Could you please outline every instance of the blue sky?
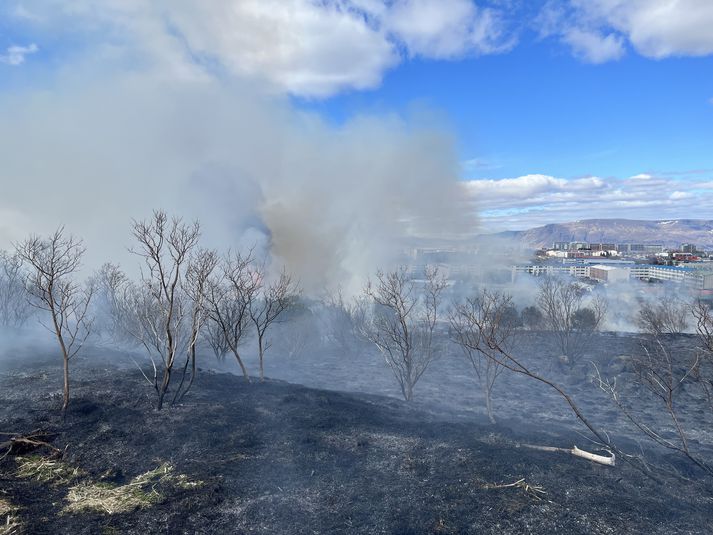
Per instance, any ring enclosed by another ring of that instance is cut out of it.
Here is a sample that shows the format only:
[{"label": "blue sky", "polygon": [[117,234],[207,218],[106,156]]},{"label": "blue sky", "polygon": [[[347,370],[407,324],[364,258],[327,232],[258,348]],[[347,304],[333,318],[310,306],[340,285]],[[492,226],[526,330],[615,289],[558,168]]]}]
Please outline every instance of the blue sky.
[{"label": "blue sky", "polygon": [[[335,135],[363,117],[378,118],[385,126],[395,116],[408,128],[434,127],[450,140],[463,196],[471,196],[487,229],[518,228],[585,217],[680,218],[713,216],[713,30],[713,3],[708,0],[556,0],[533,2],[522,0],[218,0],[212,3],[129,0],[7,0],[0,8],[0,104],[6,109],[28,109],[40,99],[57,100],[57,106],[72,112],[66,100],[91,88],[128,80],[168,80],[173,88],[209,81],[227,92],[248,87],[293,113],[315,114]],[[7,201],[4,211],[19,210]],[[21,129],[30,120],[17,117]]]},{"label": "blue sky", "polygon": [[352,91],[323,101],[300,102],[338,122],[364,110],[397,110],[406,115],[414,104],[426,104],[441,112],[457,133],[459,153],[466,165],[463,174],[468,178],[507,178],[536,172],[565,177],[589,175],[626,177],[643,172],[666,172],[713,168],[713,57],[651,60],[632,53],[618,61],[596,65],[581,62],[549,43],[537,42],[530,38],[508,53],[449,62],[418,60],[408,61],[387,75],[379,89],[361,92]]}]

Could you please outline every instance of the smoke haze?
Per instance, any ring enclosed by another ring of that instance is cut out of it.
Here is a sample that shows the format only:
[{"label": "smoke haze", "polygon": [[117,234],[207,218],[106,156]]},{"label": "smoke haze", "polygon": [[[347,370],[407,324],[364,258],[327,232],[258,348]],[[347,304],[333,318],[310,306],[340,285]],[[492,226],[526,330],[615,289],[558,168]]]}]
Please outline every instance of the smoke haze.
[{"label": "smoke haze", "polygon": [[269,96],[250,82],[219,82],[205,77],[185,80],[178,84],[170,77],[128,73],[99,76],[80,70],[59,77],[52,91],[36,91],[0,99],[0,147],[2,194],[0,201],[0,249],[32,232],[46,234],[61,224],[86,241],[88,269],[112,259],[132,268],[125,248],[130,245],[130,219],[147,217],[155,207],[186,218],[198,218],[203,226],[204,245],[224,249],[255,245],[271,252],[276,265],[287,265],[308,294],[339,285],[356,289],[364,275],[379,267],[392,265],[403,238],[467,235],[474,230],[473,210],[458,182],[459,166],[450,134],[437,121],[415,113],[413,118],[360,116],[336,127],[293,107],[287,98]]}]

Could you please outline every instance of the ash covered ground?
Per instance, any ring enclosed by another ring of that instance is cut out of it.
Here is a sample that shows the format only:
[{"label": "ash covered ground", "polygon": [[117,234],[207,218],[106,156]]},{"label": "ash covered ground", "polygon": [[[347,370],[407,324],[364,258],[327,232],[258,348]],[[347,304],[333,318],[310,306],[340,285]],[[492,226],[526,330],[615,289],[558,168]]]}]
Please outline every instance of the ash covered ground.
[{"label": "ash covered ground", "polygon": [[[61,372],[57,356],[17,350],[5,363],[0,380],[0,431],[24,434],[39,430],[49,433],[47,441],[65,453],[60,459],[44,446],[0,461],[0,500],[17,526],[9,533],[713,533],[713,493],[700,483],[701,475],[677,457],[641,440],[592,381],[592,360],[604,373],[624,379],[631,373],[625,358],[639,349],[636,336],[600,335],[577,366],[563,366],[554,359],[546,335],[526,334],[519,341],[519,352],[568,388],[594,421],[609,431],[620,446],[642,452],[650,463],[671,468],[651,479],[627,463],[606,467],[564,454],[531,450],[522,444],[596,449],[561,399],[529,379],[503,374],[493,396],[498,424],[489,424],[483,412],[481,395],[465,360],[454,354],[436,361],[416,387],[416,402],[400,401],[396,384],[381,359],[369,352],[353,356],[327,350],[292,358],[268,354],[266,383],[245,383],[228,360],[221,371],[207,354],[191,393],[177,406],[156,412],[154,392],[125,354],[97,347],[73,363],[73,399],[65,421],[61,417]],[[697,399],[685,398],[684,423],[696,424],[691,446],[710,459],[711,424]],[[653,403],[640,411],[665,431],[667,423]],[[693,341],[684,335],[675,341],[683,352]],[[83,508],[92,489],[104,497]],[[119,500],[116,489],[127,489],[127,495]],[[626,395],[643,395],[632,388]]]}]

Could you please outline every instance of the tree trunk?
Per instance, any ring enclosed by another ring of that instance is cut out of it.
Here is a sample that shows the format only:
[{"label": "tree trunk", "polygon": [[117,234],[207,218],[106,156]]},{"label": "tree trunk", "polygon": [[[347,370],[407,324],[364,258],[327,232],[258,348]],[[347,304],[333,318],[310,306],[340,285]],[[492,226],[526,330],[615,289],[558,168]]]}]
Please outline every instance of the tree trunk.
[{"label": "tree trunk", "polygon": [[497,423],[494,417],[492,404],[491,389],[486,380],[483,387],[483,392],[485,397],[486,405],[486,409],[489,420],[491,424]]},{"label": "tree trunk", "polygon": [[233,351],[235,357],[241,369],[244,376],[244,378],[246,382],[250,382],[250,379],[249,374],[242,360],[237,351]]},{"label": "tree trunk", "polygon": [[260,381],[264,383],[264,355],[263,342],[262,337],[259,337],[258,343],[259,345],[259,357],[260,377]]},{"label": "tree trunk", "polygon": [[[192,346],[189,356],[187,355],[183,370],[182,378],[175,392],[172,402],[174,404],[182,399],[190,391],[196,375],[196,355],[195,346]],[[191,377],[184,391],[183,388],[188,370],[189,363],[191,366]]]},{"label": "tree trunk", "polygon": [[162,410],[163,405],[164,397],[167,391],[170,380],[171,372],[170,368],[166,367],[164,371],[163,379],[158,394],[158,399],[157,410]]},{"label": "tree trunk", "polygon": [[63,379],[64,383],[63,388],[63,397],[62,414],[64,419],[69,403],[70,397],[69,374],[69,354],[62,335],[62,332],[57,321],[54,311],[52,314],[56,335],[62,351],[63,359]]},{"label": "tree trunk", "polygon": [[64,376],[63,400],[62,411],[63,415],[65,414],[68,407],[70,397],[69,374],[69,360],[68,355],[64,354],[64,371],[63,369]]}]

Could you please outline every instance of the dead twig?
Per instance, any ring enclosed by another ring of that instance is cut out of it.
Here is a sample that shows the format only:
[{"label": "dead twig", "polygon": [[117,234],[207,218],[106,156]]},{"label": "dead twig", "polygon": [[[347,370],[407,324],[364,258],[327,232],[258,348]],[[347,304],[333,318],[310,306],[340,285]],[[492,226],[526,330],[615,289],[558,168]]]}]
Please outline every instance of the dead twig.
[{"label": "dead twig", "polygon": [[48,440],[50,440],[56,435],[38,430],[25,435],[1,433],[6,436],[11,435],[10,439],[4,442],[0,443],[0,461],[10,455],[18,455],[26,453],[42,447],[49,449],[52,452],[51,457],[61,458],[63,452],[49,443]]},{"label": "dead twig", "polygon": [[536,500],[541,501],[547,493],[542,486],[532,485],[526,482],[525,478],[522,478],[512,483],[506,484],[486,484],[485,489],[495,489],[518,488],[522,489],[525,493]]}]

